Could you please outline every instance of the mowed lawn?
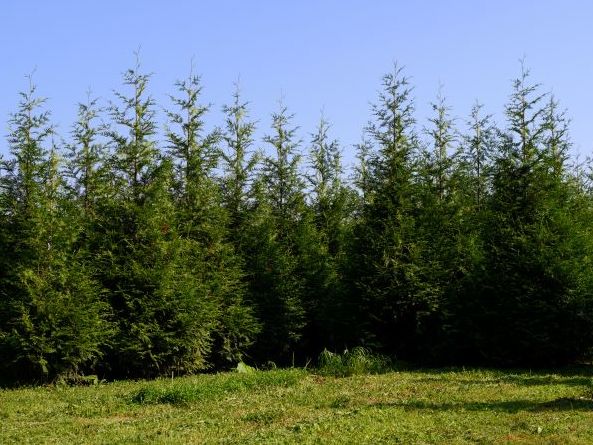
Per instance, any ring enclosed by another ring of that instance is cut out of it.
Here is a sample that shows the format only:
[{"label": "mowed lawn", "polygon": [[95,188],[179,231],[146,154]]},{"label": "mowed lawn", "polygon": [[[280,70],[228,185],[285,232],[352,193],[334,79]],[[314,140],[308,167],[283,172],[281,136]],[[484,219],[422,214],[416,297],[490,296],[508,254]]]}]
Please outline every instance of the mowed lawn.
[{"label": "mowed lawn", "polygon": [[392,372],[385,374],[338,378],[322,376],[303,370],[254,371],[246,374],[230,373],[151,381],[124,381],[88,387],[46,387],[0,390],[0,443],[271,443],[330,443],[473,444],[478,443],[593,444],[593,389],[590,371],[548,373],[512,372],[485,370],[441,370]]}]

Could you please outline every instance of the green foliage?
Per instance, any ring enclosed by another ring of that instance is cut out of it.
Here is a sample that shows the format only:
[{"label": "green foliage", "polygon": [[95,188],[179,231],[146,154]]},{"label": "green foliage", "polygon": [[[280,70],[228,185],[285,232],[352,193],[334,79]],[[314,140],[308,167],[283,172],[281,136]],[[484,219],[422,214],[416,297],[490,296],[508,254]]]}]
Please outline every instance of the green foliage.
[{"label": "green foliage", "polygon": [[351,213],[354,208],[354,193],[344,182],[341,150],[337,140],[331,140],[329,136],[330,124],[322,117],[319,123],[316,133],[312,134],[309,153],[310,172],[307,176],[311,189],[309,196],[308,211],[298,238],[300,258],[299,262],[301,273],[305,278],[304,301],[308,316],[308,321],[303,348],[308,356],[315,356],[325,345],[341,347],[346,337],[345,332],[348,319],[344,302],[346,287],[343,279],[344,263],[348,261],[346,244],[351,230]]},{"label": "green foliage", "polygon": [[[335,376],[380,371],[389,365],[379,354],[413,362],[544,366],[590,360],[593,349],[593,190],[590,170],[571,162],[569,123],[557,100],[530,82],[528,71],[523,68],[505,108],[506,125],[499,126],[476,104],[462,129],[440,93],[425,127],[416,122],[411,84],[398,65],[385,76],[361,143],[352,179],[343,166],[341,148],[324,117],[311,135],[304,163],[295,118],[282,103],[260,148],[255,125],[237,87],[220,128],[212,124],[211,105],[202,103],[202,80],[192,73],[177,85],[161,136],[157,102],[149,95],[150,77],[137,65],[123,74],[125,89],[107,109],[90,96],[80,107],[68,141],[60,140],[32,82],[9,121],[9,156],[0,159],[0,377],[7,382],[75,381],[88,373],[102,378],[167,376],[241,367],[242,363],[291,365],[308,363],[326,347],[341,351],[346,345],[363,346],[341,355],[322,352],[320,372]],[[145,395],[168,403],[192,403],[192,388],[173,388],[166,395]],[[244,416],[256,423],[274,422],[276,412]],[[336,398],[335,407],[347,406],[349,398]]]},{"label": "green foliage", "polygon": [[413,105],[408,79],[402,75],[402,69],[396,66],[393,72],[384,76],[378,104],[373,106],[374,121],[369,124],[367,132],[373,145],[372,151],[366,155],[367,167],[360,217],[355,228],[352,256],[355,276],[352,290],[353,306],[358,307],[354,323],[360,326],[357,340],[368,346],[376,347],[399,354],[411,354],[416,347],[417,328],[423,313],[431,312],[430,302],[423,292],[420,245],[416,237],[416,187],[413,170],[413,154],[416,149],[417,139],[414,129]]},{"label": "green foliage", "polygon": [[289,114],[286,107],[282,105],[280,111],[272,115],[272,134],[264,138],[274,153],[264,158],[261,173],[257,179],[253,193],[255,202],[248,214],[250,224],[245,237],[245,261],[250,267],[250,299],[260,320],[265,321],[254,349],[255,356],[262,361],[277,359],[287,365],[295,348],[301,340],[306,322],[306,314],[303,302],[304,277],[299,272],[299,236],[307,223],[304,186],[298,171],[300,156],[297,151],[299,143],[295,138],[296,129],[290,125],[293,116]]},{"label": "green foliage", "polygon": [[253,306],[258,319],[264,322],[253,352],[260,361],[274,359],[286,364],[290,358],[290,352],[300,339],[305,322],[305,316],[301,298],[302,278],[296,273],[297,261],[287,240],[281,238],[275,219],[269,206],[263,200],[250,214],[250,225],[245,232],[246,262],[249,266],[249,301]]},{"label": "green foliage", "polygon": [[211,283],[204,282],[203,249],[196,249],[199,244],[195,239],[183,237],[183,227],[178,226],[177,209],[171,192],[174,182],[172,163],[166,159],[159,160],[153,136],[155,127],[153,101],[144,95],[149,77],[140,73],[137,68],[126,73],[125,83],[133,88],[130,97],[119,95],[123,108],[111,107],[117,124],[130,134],[109,132],[115,147],[113,166],[117,199],[107,199],[101,203],[100,213],[95,226],[95,247],[98,251],[97,273],[106,288],[118,330],[116,337],[107,349],[107,373],[123,376],[135,375],[156,376],[161,374],[194,372],[208,366],[207,357],[210,353],[220,309],[214,296],[210,294]]},{"label": "green foliage", "polygon": [[236,371],[239,373],[251,373],[255,371],[255,368],[252,367],[242,362],[239,362],[236,368]]},{"label": "green foliage", "polygon": [[80,224],[89,223],[97,202],[101,199],[105,199],[109,195],[110,168],[109,170],[107,144],[101,136],[109,129],[103,124],[97,123],[101,116],[102,110],[98,105],[98,100],[90,98],[90,92],[87,102],[79,104],[77,120],[71,131],[71,142],[66,144],[67,154],[66,152],[65,174],[69,180],[66,184],[75,201],[77,201],[82,213],[86,216]]},{"label": "green foliage", "polygon": [[[202,289],[191,297],[199,301],[210,301],[210,306],[204,306],[203,316],[211,321],[200,325],[211,330],[203,337],[212,340],[208,360],[218,366],[228,367],[241,360],[246,350],[253,342],[260,328],[251,307],[244,303],[245,285],[241,268],[241,259],[231,243],[233,231],[232,222],[233,218],[223,206],[224,198],[217,179],[212,172],[217,167],[220,154],[219,146],[220,134],[216,131],[204,135],[204,116],[209,107],[199,104],[201,89],[199,76],[190,75],[186,81],[178,82],[180,97],[172,99],[178,110],[168,114],[172,124],[167,133],[171,155],[176,165],[175,209],[176,213],[175,223],[182,241],[192,247],[185,264]],[[239,142],[236,163],[242,164],[242,138]],[[235,201],[234,216],[236,222],[240,203]],[[243,181],[241,176],[236,181]],[[241,199],[240,191],[237,199]]]},{"label": "green foliage", "polygon": [[584,219],[590,210],[584,199],[559,173],[562,164],[559,146],[567,147],[567,142],[559,139],[555,127],[557,120],[552,102],[549,107],[539,105],[545,96],[529,84],[526,70],[514,84],[514,92],[507,107],[508,129],[504,135],[492,171],[492,190],[485,204],[481,234],[483,245],[483,255],[467,289],[468,294],[458,308],[452,324],[459,323],[458,332],[474,332],[472,338],[460,342],[469,348],[463,355],[492,363],[512,365],[529,363],[543,365],[571,361],[587,352],[582,343],[589,343],[590,297],[589,280],[580,274],[589,267],[590,231]]},{"label": "green foliage", "polygon": [[44,100],[34,97],[35,87],[31,84],[28,93],[23,93],[19,111],[12,117],[10,142],[14,161],[3,165],[2,188],[4,198],[2,212],[6,225],[4,243],[5,253],[10,265],[2,275],[0,283],[1,304],[0,349],[4,358],[0,371],[17,380],[50,380],[64,375],[75,374],[92,365],[101,357],[101,347],[110,336],[111,330],[106,318],[107,308],[100,300],[101,289],[81,257],[74,249],[80,230],[64,191],[65,187],[58,170],[59,158],[54,150],[49,151],[43,147],[52,132],[48,113],[38,111]]},{"label": "green foliage", "polygon": [[393,369],[391,361],[387,357],[372,353],[367,349],[360,347],[356,347],[351,351],[347,350],[340,354],[330,352],[326,349],[319,355],[318,362],[318,366],[315,372],[325,376],[346,377],[354,375],[379,374],[388,372]]},{"label": "green foliage", "polygon": [[245,219],[252,193],[250,186],[253,180],[254,170],[260,157],[251,152],[255,127],[253,122],[248,121],[248,103],[242,101],[238,85],[237,84],[232,104],[222,107],[226,117],[225,122],[225,130],[222,137],[226,145],[226,150],[222,150],[221,154],[225,173],[223,179],[223,201],[228,211],[230,235],[239,251],[241,250],[241,237],[243,229],[248,222]]}]

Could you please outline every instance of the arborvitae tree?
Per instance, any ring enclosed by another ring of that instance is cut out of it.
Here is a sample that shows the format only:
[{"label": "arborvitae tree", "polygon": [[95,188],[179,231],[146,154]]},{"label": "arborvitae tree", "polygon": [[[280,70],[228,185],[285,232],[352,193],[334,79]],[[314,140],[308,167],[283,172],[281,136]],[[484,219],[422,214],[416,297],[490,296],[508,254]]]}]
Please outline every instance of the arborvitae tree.
[{"label": "arborvitae tree", "polygon": [[418,183],[418,207],[416,219],[416,237],[421,258],[417,265],[417,273],[422,283],[418,296],[427,304],[424,314],[425,320],[418,328],[418,333],[423,336],[419,341],[419,346],[422,350],[422,360],[438,360],[442,346],[439,343],[444,315],[443,310],[452,294],[458,291],[457,281],[463,276],[464,265],[460,261],[463,257],[460,253],[460,236],[464,222],[460,213],[464,204],[458,169],[455,127],[443,95],[439,92],[436,103],[431,104],[435,115],[429,119],[430,126],[425,129],[427,147],[418,163],[416,175]]},{"label": "arborvitae tree", "polygon": [[[485,259],[483,272],[473,300],[473,318],[464,328],[474,332],[474,354],[490,363],[507,364],[551,364],[573,359],[583,353],[582,337],[589,339],[586,297],[590,291],[588,274],[581,274],[580,270],[590,270],[590,242],[582,226],[582,203],[555,168],[554,158],[546,155],[550,150],[546,143],[546,132],[550,127],[550,114],[546,106],[540,106],[545,95],[538,93],[537,85],[528,84],[528,73],[524,70],[521,76],[514,84],[514,90],[507,108],[508,128],[497,156],[493,174],[493,193],[489,200],[484,232]],[[573,268],[577,260],[583,269]]]},{"label": "arborvitae tree", "polygon": [[365,196],[361,220],[356,232],[355,251],[351,254],[355,260],[355,269],[359,273],[354,296],[360,295],[360,301],[356,303],[360,309],[360,337],[366,344],[382,348],[387,351],[409,356],[414,353],[416,346],[416,336],[423,313],[430,310],[429,303],[422,298],[418,272],[419,248],[415,239],[415,196],[413,176],[413,153],[417,146],[417,139],[413,129],[414,122],[413,107],[408,79],[402,76],[401,68],[394,66],[394,72],[384,76],[378,104],[373,106],[374,121],[369,124],[367,132],[377,149],[369,161],[368,188],[362,192]]},{"label": "arborvitae tree", "polygon": [[313,222],[308,239],[304,240],[303,250],[308,251],[308,264],[303,264],[307,269],[309,294],[307,301],[307,309],[309,321],[306,335],[309,342],[308,348],[313,354],[323,348],[343,347],[344,333],[347,329],[344,299],[343,265],[346,260],[346,241],[351,225],[350,213],[353,209],[354,199],[352,191],[343,183],[343,171],[340,148],[338,140],[330,140],[328,135],[330,124],[322,117],[317,128],[317,132],[312,135],[309,157],[310,161],[310,173],[307,178],[311,187],[310,202]]},{"label": "arborvitae tree", "polygon": [[[218,130],[204,135],[204,116],[209,107],[199,104],[201,88],[199,76],[190,75],[188,79],[177,83],[181,97],[171,97],[178,111],[168,113],[170,120],[180,131],[169,129],[167,135],[170,150],[177,167],[177,224],[184,241],[192,246],[193,255],[187,265],[204,289],[204,293],[195,297],[211,303],[212,331],[209,336],[213,342],[212,360],[219,366],[229,366],[242,359],[244,353],[251,344],[259,328],[250,308],[244,302],[245,289],[241,267],[241,260],[230,243],[228,229],[228,213],[223,207],[223,198],[219,184],[214,175],[220,153],[218,146],[220,135]],[[242,149],[243,137],[242,122],[238,122],[239,140],[238,150]],[[239,211],[240,202],[234,202],[237,206],[234,210]]]},{"label": "arborvitae tree", "polygon": [[50,379],[83,371],[85,366],[92,366],[109,334],[109,328],[105,320],[105,307],[99,300],[99,288],[73,248],[78,233],[71,207],[64,194],[64,184],[59,173],[58,156],[53,148],[50,153],[45,145],[53,130],[49,123],[49,113],[39,111],[45,100],[35,97],[35,87],[31,84],[28,92],[22,93],[18,111],[11,118],[11,133],[9,139],[13,160],[3,165],[2,185],[4,201],[3,216],[8,224],[5,255],[10,259],[10,267],[4,275],[0,286],[2,297],[0,349],[4,358],[2,367],[16,379]]},{"label": "arborvitae tree", "polygon": [[215,323],[212,313],[216,311],[215,302],[199,298],[205,293],[203,285],[188,266],[193,251],[181,238],[176,225],[176,211],[170,192],[173,188],[173,172],[171,161],[161,160],[154,138],[156,130],[154,102],[146,93],[149,76],[141,73],[138,65],[125,73],[125,84],[132,89],[130,96],[117,93],[123,106],[113,106],[111,110],[116,127],[108,133],[114,146],[114,156],[111,164],[115,180],[113,192],[107,194],[97,211],[101,216],[95,227],[94,245],[89,248],[98,251],[97,273],[107,291],[118,329],[112,346],[109,350],[105,371],[117,376],[152,376],[177,372],[191,372],[207,366],[206,356],[210,350],[210,334]]},{"label": "arborvitae tree", "polygon": [[477,104],[472,107],[469,119],[466,123],[469,132],[461,137],[452,179],[454,198],[452,202],[455,213],[451,217],[451,221],[445,225],[451,230],[446,234],[454,244],[449,252],[454,255],[447,263],[451,277],[440,311],[442,336],[437,343],[437,359],[446,362],[462,363],[472,353],[467,351],[467,327],[459,324],[461,320],[471,320],[475,309],[473,303],[477,294],[481,292],[477,277],[481,276],[484,265],[484,240],[482,234],[486,229],[484,220],[487,213],[485,206],[488,200],[491,187],[492,157],[497,145],[497,135],[498,131],[492,123],[489,115],[481,115],[482,105]]},{"label": "arborvitae tree", "polygon": [[298,173],[298,168],[300,157],[297,151],[296,128],[291,126],[292,115],[288,114],[286,107],[281,105],[280,111],[272,115],[272,125],[273,133],[263,138],[274,152],[263,160],[263,169],[256,181],[254,192],[255,205],[249,215],[251,223],[247,231],[246,244],[246,259],[250,273],[250,293],[258,318],[262,323],[262,330],[254,349],[254,356],[261,361],[270,360],[288,363],[295,348],[302,337],[302,331],[306,321],[302,298],[303,278],[298,273],[297,237],[305,210],[305,200],[303,182]]}]

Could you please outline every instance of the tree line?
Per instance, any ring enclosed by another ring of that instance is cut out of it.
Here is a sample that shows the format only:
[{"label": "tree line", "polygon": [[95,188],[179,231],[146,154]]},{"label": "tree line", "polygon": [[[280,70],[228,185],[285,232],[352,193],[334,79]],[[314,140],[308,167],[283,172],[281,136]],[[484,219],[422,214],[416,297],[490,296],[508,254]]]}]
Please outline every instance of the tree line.
[{"label": "tree line", "polygon": [[531,81],[525,68],[513,83],[502,126],[476,104],[465,122],[455,119],[441,94],[432,105],[432,117],[421,125],[416,121],[410,81],[397,65],[384,77],[361,143],[356,146],[357,164],[351,175],[343,169],[341,144],[331,137],[331,126],[323,117],[307,142],[299,140],[293,114],[281,103],[263,140],[255,140],[256,125],[238,89],[224,108],[224,123],[210,132],[205,124],[212,107],[203,103],[201,77],[191,74],[177,85],[166,110],[164,138],[157,120],[157,105],[149,93],[150,77],[137,65],[124,73],[123,88],[106,107],[91,96],[78,106],[78,116],[68,136],[60,138],[32,81],[9,120],[8,153],[0,165],[0,375],[7,381],[47,381],[61,377],[93,373],[109,378],[151,377],[228,368],[243,360],[259,366],[303,364],[326,348],[339,351],[361,345],[397,359],[423,364],[484,364],[498,366],[554,366],[590,359],[593,337],[593,194],[589,167],[570,156],[569,122],[555,98]]}]

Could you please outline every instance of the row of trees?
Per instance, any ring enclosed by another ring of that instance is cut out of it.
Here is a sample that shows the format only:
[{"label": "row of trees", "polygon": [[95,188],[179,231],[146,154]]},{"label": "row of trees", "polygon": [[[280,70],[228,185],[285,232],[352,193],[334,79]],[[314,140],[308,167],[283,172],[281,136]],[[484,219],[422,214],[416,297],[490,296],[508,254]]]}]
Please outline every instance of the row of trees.
[{"label": "row of trees", "polygon": [[91,372],[110,377],[148,377],[226,368],[243,359],[256,363],[303,363],[326,347],[334,350],[363,345],[398,358],[426,363],[485,363],[497,365],[554,365],[587,358],[593,342],[593,197],[585,168],[569,162],[568,124],[555,99],[531,84],[525,69],[515,82],[506,109],[506,125],[499,127],[476,104],[463,133],[459,130],[443,97],[438,98],[425,128],[417,129],[409,81],[397,66],[385,77],[362,143],[357,146],[358,162],[353,177],[345,177],[339,143],[329,136],[330,126],[323,118],[307,145],[298,140],[292,116],[283,104],[275,114],[262,151],[246,104],[237,90],[230,105],[224,107],[225,125],[208,133],[204,125],[210,107],[202,103],[200,77],[193,75],[175,85],[163,139],[156,120],[156,104],[147,91],[150,78],[137,67],[124,73],[125,90],[104,110],[93,97],[79,106],[78,117],[66,142],[58,138],[33,84],[22,95],[17,111],[10,117],[9,156],[1,162],[0,177],[0,370],[5,379],[40,380]]}]

